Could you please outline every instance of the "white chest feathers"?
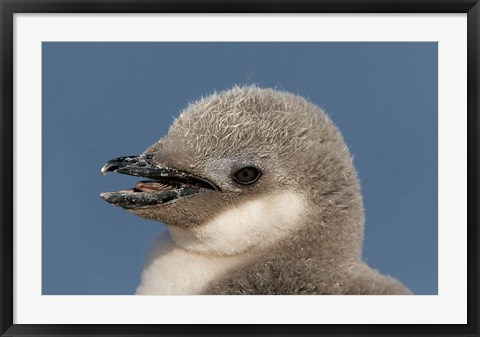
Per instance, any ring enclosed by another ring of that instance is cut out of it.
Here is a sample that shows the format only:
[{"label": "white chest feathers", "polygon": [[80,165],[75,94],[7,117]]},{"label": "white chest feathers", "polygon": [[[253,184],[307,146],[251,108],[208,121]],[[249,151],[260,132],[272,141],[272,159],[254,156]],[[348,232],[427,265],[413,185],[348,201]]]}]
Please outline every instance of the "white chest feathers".
[{"label": "white chest feathers", "polygon": [[199,294],[207,286],[210,281],[219,277],[224,274],[231,268],[246,260],[246,255],[220,257],[200,255],[181,248],[177,247],[170,237],[169,232],[164,232],[158,236],[155,242],[142,274],[142,280],[136,292],[137,295],[190,295]]},{"label": "white chest feathers", "polygon": [[170,233],[162,233],[155,241],[142,273],[142,280],[140,285],[137,289],[137,294],[178,295],[200,294],[212,280],[218,279],[230,270],[251,259],[255,258],[255,252],[273,244],[301,226],[301,215],[304,209],[304,203],[301,197],[289,191],[285,191],[277,195],[267,196],[238,205],[217,216],[206,224],[190,229],[183,229],[176,227],[169,227]]}]

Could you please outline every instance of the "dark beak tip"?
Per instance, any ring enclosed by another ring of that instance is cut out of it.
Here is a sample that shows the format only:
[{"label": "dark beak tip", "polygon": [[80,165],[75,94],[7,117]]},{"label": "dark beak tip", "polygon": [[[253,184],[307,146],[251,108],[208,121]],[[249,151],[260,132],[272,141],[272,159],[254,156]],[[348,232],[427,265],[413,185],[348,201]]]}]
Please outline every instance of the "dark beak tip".
[{"label": "dark beak tip", "polygon": [[101,169],[101,173],[104,177],[107,173],[108,172],[112,171],[112,167],[113,165],[109,162],[107,162]]},{"label": "dark beak tip", "polygon": [[110,204],[116,205],[116,199],[119,198],[115,196],[115,193],[109,192],[101,192],[99,196],[105,201]]},{"label": "dark beak tip", "polygon": [[120,157],[110,160],[106,163],[104,165],[101,169],[101,173],[104,177],[108,172],[117,172],[117,170],[123,167],[130,165],[134,165],[139,162],[138,161],[141,156],[127,156],[123,157]]}]

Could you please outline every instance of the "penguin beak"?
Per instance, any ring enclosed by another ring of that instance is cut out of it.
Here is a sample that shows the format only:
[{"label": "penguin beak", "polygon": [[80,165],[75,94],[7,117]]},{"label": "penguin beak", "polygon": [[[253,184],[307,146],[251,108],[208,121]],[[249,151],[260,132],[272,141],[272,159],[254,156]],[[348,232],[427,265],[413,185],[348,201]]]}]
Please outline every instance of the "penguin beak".
[{"label": "penguin beak", "polygon": [[127,209],[149,208],[172,202],[180,198],[203,192],[214,191],[219,191],[218,187],[210,181],[187,172],[181,171],[174,168],[164,166],[153,163],[153,155],[147,155],[120,157],[109,161],[102,167],[101,172],[104,176],[107,172],[111,172],[147,178],[148,180],[138,182],[134,188],[115,192],[109,192],[101,193],[100,196],[106,201],[114,205]]}]

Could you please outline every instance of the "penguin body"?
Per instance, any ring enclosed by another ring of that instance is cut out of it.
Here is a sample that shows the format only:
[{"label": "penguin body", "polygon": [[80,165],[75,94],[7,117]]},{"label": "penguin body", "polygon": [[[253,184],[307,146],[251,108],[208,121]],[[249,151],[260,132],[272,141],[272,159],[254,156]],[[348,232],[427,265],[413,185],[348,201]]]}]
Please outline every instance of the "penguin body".
[{"label": "penguin body", "polygon": [[169,232],[156,240],[144,269],[137,294],[411,294],[399,281],[374,271],[361,260],[364,216],[360,186],[350,153],[338,129],[321,109],[302,98],[289,93],[249,86],[239,87],[202,99],[190,105],[173,124],[167,136],[150,147],[141,156],[121,157],[108,162],[102,169],[102,173],[113,172],[149,178],[129,190],[102,193],[103,199],[145,218],[161,221],[167,225]]}]

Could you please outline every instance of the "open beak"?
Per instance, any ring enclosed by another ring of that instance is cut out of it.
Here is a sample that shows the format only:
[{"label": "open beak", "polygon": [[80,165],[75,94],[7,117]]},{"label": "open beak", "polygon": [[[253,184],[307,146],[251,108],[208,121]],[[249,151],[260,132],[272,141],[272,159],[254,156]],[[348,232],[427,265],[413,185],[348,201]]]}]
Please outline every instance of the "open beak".
[{"label": "open beak", "polygon": [[154,207],[174,201],[180,198],[195,194],[202,192],[215,191],[219,190],[217,186],[210,181],[187,172],[180,171],[174,168],[162,166],[152,162],[153,155],[148,155],[120,157],[109,161],[102,167],[101,172],[104,175],[109,172],[113,172],[123,174],[147,178],[148,180],[138,182],[134,188],[115,192],[106,192],[99,194],[104,200],[114,205],[127,209],[134,209]]}]

